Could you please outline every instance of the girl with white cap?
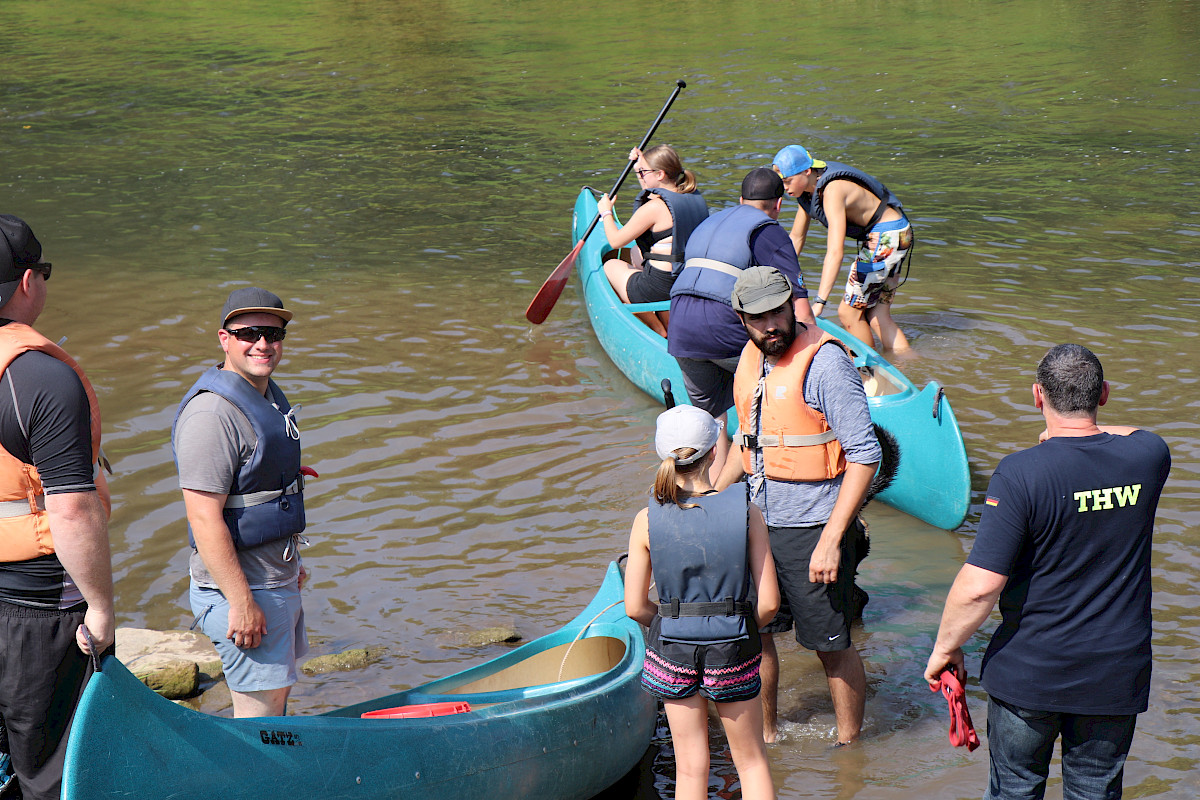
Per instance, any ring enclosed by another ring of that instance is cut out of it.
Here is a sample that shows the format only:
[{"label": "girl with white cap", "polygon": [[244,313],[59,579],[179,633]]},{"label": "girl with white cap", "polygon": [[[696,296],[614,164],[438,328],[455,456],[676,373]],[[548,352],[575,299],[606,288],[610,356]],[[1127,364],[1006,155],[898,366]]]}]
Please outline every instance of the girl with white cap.
[{"label": "girl with white cap", "polygon": [[[746,800],[776,797],[763,742],[759,668],[761,650],[758,629],[773,618],[781,601],[765,521],[757,507],[748,501],[745,484],[740,483],[718,493],[707,476],[721,429],[709,413],[688,405],[671,408],[658,417],[655,444],[660,461],[650,505],[635,516],[630,538],[625,590],[626,611],[630,617],[649,627],[642,685],[649,693],[663,700],[673,740],[677,769],[675,798],[706,798],[709,780],[708,699],[716,703]],[[652,575],[657,587],[658,604],[649,599]]]}]

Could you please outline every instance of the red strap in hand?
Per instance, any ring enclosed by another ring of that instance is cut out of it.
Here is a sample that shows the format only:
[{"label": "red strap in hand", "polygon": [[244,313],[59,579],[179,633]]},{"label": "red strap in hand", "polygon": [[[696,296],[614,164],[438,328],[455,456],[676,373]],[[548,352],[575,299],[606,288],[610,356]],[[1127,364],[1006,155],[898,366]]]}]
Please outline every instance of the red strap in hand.
[{"label": "red strap in hand", "polygon": [[980,742],[972,723],[966,702],[965,689],[951,670],[945,670],[939,677],[937,686],[931,686],[931,691],[936,692],[940,690],[948,702],[950,716],[949,741],[955,747],[966,746],[969,752],[979,747]]}]

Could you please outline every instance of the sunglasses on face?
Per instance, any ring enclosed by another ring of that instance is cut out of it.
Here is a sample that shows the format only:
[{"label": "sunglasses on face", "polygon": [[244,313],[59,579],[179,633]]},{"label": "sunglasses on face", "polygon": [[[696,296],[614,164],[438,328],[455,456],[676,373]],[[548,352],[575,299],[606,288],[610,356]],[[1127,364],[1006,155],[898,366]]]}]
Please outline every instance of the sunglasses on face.
[{"label": "sunglasses on face", "polygon": [[274,326],[246,326],[234,329],[224,328],[225,331],[243,343],[255,343],[261,338],[265,338],[268,343],[279,343],[286,337],[286,328]]},{"label": "sunglasses on face", "polygon": [[639,178],[645,179],[643,177],[648,173],[652,173],[658,170],[652,169],[636,169],[635,172]]},{"label": "sunglasses on face", "polygon": [[26,269],[35,271],[40,273],[47,282],[50,278],[52,264],[48,262],[39,262],[38,264],[26,265]]}]

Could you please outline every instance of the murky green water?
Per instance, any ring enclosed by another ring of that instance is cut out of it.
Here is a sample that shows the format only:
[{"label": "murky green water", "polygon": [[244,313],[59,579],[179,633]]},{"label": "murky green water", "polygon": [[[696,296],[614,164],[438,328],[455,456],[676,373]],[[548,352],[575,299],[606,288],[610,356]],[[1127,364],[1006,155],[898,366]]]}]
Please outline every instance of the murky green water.
[{"label": "murky green water", "polygon": [[[198,372],[217,359],[214,317],[229,289],[249,283],[271,286],[298,311],[278,378],[302,411],[306,458],[323,476],[311,488],[308,624],[319,651],[386,643],[392,654],[367,672],[301,680],[293,710],[317,711],[431,679],[500,652],[449,648],[440,633],[510,621],[529,639],[568,621],[590,596],[606,561],[619,553],[653,467],[649,444],[656,409],[608,364],[570,287],[547,323],[532,330],[521,314],[536,288],[569,249],[569,213],[580,184],[608,187],[679,77],[689,83],[656,138],[679,148],[713,206],[732,202],[741,176],[790,141],[880,175],[912,211],[920,243],[896,312],[921,355],[905,372],[946,386],[969,444],[977,501],[998,459],[1034,442],[1041,425],[1028,397],[1033,365],[1050,344],[1079,340],[1101,355],[1115,390],[1103,419],[1153,428],[1168,440],[1176,462],[1156,530],[1155,686],[1126,770],[1127,797],[1197,795],[1199,625],[1192,588],[1200,577],[1200,403],[1196,399],[1200,304],[1200,5],[1195,2],[754,2],[650,8],[621,0],[596,7],[544,2],[124,3],[5,0],[7,50],[0,72],[0,209],[29,219],[57,268],[41,329],[68,342],[100,390],[107,450],[116,464],[113,536],[120,623],[168,629],[188,625],[183,517],[167,435],[176,402]],[[881,506],[870,508],[875,551],[864,566],[872,597],[861,642],[869,673],[868,740],[853,754],[830,754],[832,715],[815,657],[785,650],[784,740],[770,752],[782,797],[957,798],[982,794],[987,758],[947,747],[945,706],[919,678],[948,586],[969,548],[979,507],[961,530],[945,534]],[[667,746],[648,756],[638,797],[669,796],[673,771]],[[712,791],[736,797],[726,753],[716,755]],[[820,238],[802,260],[810,282],[819,272]]]}]

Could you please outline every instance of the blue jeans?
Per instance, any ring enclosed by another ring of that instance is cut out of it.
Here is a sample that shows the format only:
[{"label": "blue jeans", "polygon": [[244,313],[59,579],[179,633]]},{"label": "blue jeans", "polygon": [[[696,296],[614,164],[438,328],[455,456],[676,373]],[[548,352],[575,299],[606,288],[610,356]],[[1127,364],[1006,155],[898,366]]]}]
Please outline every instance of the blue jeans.
[{"label": "blue jeans", "polygon": [[987,728],[990,759],[990,780],[984,800],[1042,800],[1055,741],[1061,734],[1062,746],[1063,800],[1116,800],[1122,796],[1123,769],[1134,731],[1137,715],[1085,715],[1029,710],[989,697]]}]

